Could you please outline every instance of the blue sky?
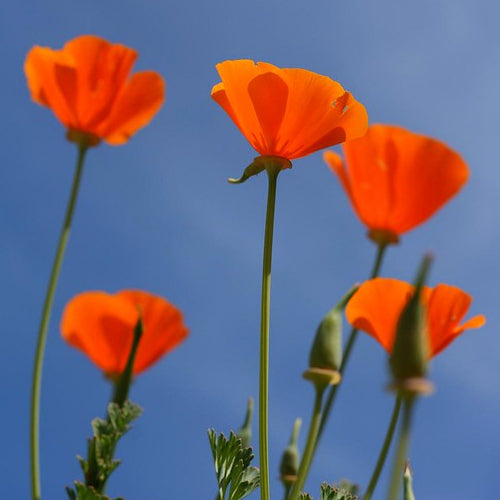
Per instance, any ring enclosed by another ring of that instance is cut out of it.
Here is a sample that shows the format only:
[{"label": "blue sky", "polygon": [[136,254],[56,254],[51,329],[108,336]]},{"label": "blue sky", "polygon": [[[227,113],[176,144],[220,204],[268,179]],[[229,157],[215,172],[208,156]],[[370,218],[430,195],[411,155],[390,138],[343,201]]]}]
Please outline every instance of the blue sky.
[{"label": "blue sky", "polygon": [[[43,297],[76,159],[75,147],[64,140],[64,130],[50,112],[31,102],[23,73],[23,59],[34,44],[57,48],[75,36],[90,32],[137,49],[140,56],[135,68],[158,70],[167,81],[167,101],[155,120],[123,147],[99,146],[88,155],[74,223],[50,327],[43,384],[41,433],[43,499],[64,499],[64,485],[81,476],[75,455],[84,452],[91,418],[102,415],[111,389],[92,364],[60,339],[58,326],[64,303],[82,290],[140,288],[165,296],[182,309],[191,332],[188,341],[136,381],[131,395],[146,411],[117,450],[123,463],[110,481],[108,494],[134,500],[213,498],[216,486],[205,429],[227,430],[240,426],[248,396],[257,397],[260,273],[267,179],[261,175],[240,186],[229,185],[226,178],[237,176],[256,154],[226,115],[209,97],[211,87],[219,81],[214,64],[225,59],[249,58],[287,67],[302,67],[337,79],[366,106],[372,123],[393,123],[443,140],[463,155],[470,167],[470,181],[463,191],[429,222],[405,236],[400,246],[389,249],[381,274],[410,280],[423,252],[432,251],[436,257],[429,282],[458,285],[475,297],[470,314],[484,313],[489,321],[483,329],[466,333],[433,361],[431,375],[438,392],[418,404],[411,453],[416,494],[419,500],[493,499],[500,460],[499,415],[498,265],[500,176],[497,156],[500,76],[498,19],[500,7],[488,0],[427,0],[416,2],[353,0],[349,2],[280,0],[161,2],[146,1],[68,2],[50,0],[4,3],[0,9],[0,50],[4,67],[1,84],[3,105],[0,232],[1,310],[4,343],[0,353],[0,394],[4,449],[0,497],[29,498],[28,437],[29,392],[36,333]],[[279,178],[274,252],[271,325],[270,438],[273,499],[283,496],[276,469],[296,415],[308,422],[313,393],[301,378],[313,333],[321,317],[354,282],[367,278],[375,252],[336,181],[318,153],[298,161]],[[321,481],[346,477],[367,485],[392,407],[392,397],[383,390],[388,378],[385,353],[370,337],[361,336],[306,488],[316,495]],[[374,498],[385,498],[385,474]]]}]

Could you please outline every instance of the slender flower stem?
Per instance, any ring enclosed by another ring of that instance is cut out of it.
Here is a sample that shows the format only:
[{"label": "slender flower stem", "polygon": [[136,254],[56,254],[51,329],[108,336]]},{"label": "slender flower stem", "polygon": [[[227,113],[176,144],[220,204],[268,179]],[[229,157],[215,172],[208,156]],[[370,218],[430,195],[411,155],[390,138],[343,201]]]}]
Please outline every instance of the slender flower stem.
[{"label": "slender flower stem", "polygon": [[112,399],[111,401],[121,407],[123,406],[128,397],[129,392],[133,377],[133,368],[140,340],[141,340],[143,332],[143,321],[141,315],[134,328],[133,340],[131,349],[124,371],[115,384]]},{"label": "slender flower stem", "polygon": [[385,439],[382,447],[374,470],[368,486],[363,498],[363,500],[370,500],[377,484],[382,470],[384,466],[387,456],[394,434],[401,406],[402,400],[401,396],[397,396]]},{"label": "slender flower stem", "polygon": [[31,482],[32,500],[41,500],[39,449],[39,425],[41,382],[44,354],[50,316],[58,280],[68,240],[82,173],[85,155],[89,145],[79,145],[77,163],[65,216],[53,265],[46,293],[38,334],[38,339],[35,356],[31,400],[30,431]]},{"label": "slender flower stem", "polygon": [[409,446],[411,426],[411,420],[413,407],[414,397],[410,396],[404,399],[403,404],[403,413],[402,424],[400,432],[398,445],[395,457],[389,491],[387,499],[390,500],[397,500],[401,485],[403,481],[403,473],[407,457]]},{"label": "slender flower stem", "polygon": [[283,499],[286,500],[289,498],[289,494],[291,489],[291,484],[287,484],[284,489],[284,495]]},{"label": "slender flower stem", "polygon": [[260,474],[261,500],[270,500],[268,448],[268,389],[269,367],[269,339],[270,305],[271,271],[274,218],[277,179],[280,169],[271,167],[267,168],[268,176],[268,192],[263,257],[262,288],[260,334],[260,367],[259,390],[259,440]]},{"label": "slender flower stem", "polygon": [[308,433],[305,450],[302,458],[296,480],[289,495],[289,500],[296,500],[301,492],[306,480],[312,461],[318,437],[321,419],[321,412],[322,400],[325,388],[326,387],[317,385],[313,411]]},{"label": "slender flower stem", "polygon": [[[325,404],[321,421],[317,443],[321,438],[325,426],[328,420],[331,409],[335,400],[339,385],[335,385],[330,388]],[[352,328],[344,350],[343,357],[339,371],[343,376],[358,334],[358,329]],[[372,279],[378,276],[387,246],[387,244],[379,244],[377,250],[376,258],[374,264],[370,277]]]},{"label": "slender flower stem", "polygon": [[[114,385],[112,397],[110,402],[122,407],[128,398],[129,392],[133,377],[133,369],[138,347],[143,334],[143,325],[142,314],[140,313],[139,318],[134,328],[132,345],[127,360],[126,365],[122,373]],[[96,451],[96,436],[91,441],[88,450],[87,464],[89,464],[88,469],[85,475],[85,484],[94,488],[99,493],[104,493],[106,486],[107,478],[103,481]],[[111,457],[114,457],[115,447],[114,444],[111,449]],[[109,420],[109,412],[108,414],[108,422]]]},{"label": "slender flower stem", "polygon": [[[318,427],[315,431],[314,439],[311,443],[311,448],[310,455],[307,459],[306,465],[303,466],[307,454],[305,453],[300,465],[299,474],[302,469],[305,475],[301,483],[305,483],[306,478],[313,460],[315,452],[322,435],[338,390],[339,385],[333,385],[330,389],[322,412],[319,413]],[[343,374],[356,340],[357,336],[358,330],[353,328],[347,341],[339,371]],[[376,257],[370,278],[375,278],[379,273],[385,251],[387,244],[378,244]],[[298,482],[297,480],[290,496],[290,500],[295,500],[293,495],[297,496],[300,491],[295,489],[295,486]],[[313,421],[311,421],[309,433],[311,437]],[[300,488],[304,485],[302,484],[297,487]],[[309,438],[307,444],[309,446]]]}]

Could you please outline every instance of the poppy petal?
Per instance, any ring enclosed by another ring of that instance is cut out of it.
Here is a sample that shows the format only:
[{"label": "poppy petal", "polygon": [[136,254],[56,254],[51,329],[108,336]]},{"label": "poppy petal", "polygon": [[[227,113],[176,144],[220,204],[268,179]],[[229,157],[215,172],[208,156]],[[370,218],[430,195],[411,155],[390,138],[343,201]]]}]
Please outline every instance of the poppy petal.
[{"label": "poppy petal", "polygon": [[91,35],[84,35],[71,40],[60,51],[36,46],[28,54],[25,64],[25,71],[30,92],[35,101],[52,109],[55,115],[70,131],[74,130],[114,144],[122,144],[134,133],[149,122],[161,106],[164,99],[164,82],[158,74],[151,72],[138,73],[129,79],[129,74],[138,55],[135,51],[121,44],[112,44],[101,38]]},{"label": "poppy petal", "polygon": [[[434,139],[408,131],[400,127],[385,125],[372,125],[365,136],[355,140],[345,142],[343,148],[346,165],[346,174],[341,180],[342,184],[349,187],[349,195],[355,211],[363,223],[371,230],[381,230],[399,235],[412,229],[427,220],[452,197],[457,193],[467,180],[468,170],[466,165],[459,155],[444,144]],[[339,169],[331,169],[340,176]]]},{"label": "poppy petal", "polygon": [[364,107],[355,101],[349,93],[345,92],[341,85],[327,77],[303,69],[289,68],[282,69],[268,63],[260,62],[256,64],[250,60],[223,61],[216,66],[222,82],[212,88],[212,98],[221,105],[253,147],[263,156],[279,156],[290,160],[304,156],[318,150],[341,142],[351,137],[357,137],[365,132],[367,127],[367,116]]},{"label": "poppy petal", "polygon": [[136,132],[150,122],[162,105],[165,98],[165,86],[164,81],[157,73],[150,71],[137,73],[132,76],[120,95],[108,119],[102,124],[102,134],[105,136],[108,143],[115,145],[121,144],[125,142]]},{"label": "poppy petal", "polygon": [[134,373],[140,373],[153,364],[167,352],[175,347],[184,340],[188,333],[187,329],[183,323],[183,318],[181,312],[162,298],[139,290],[126,290],[117,293],[117,297],[123,298],[142,311],[144,331],[147,336],[147,342],[140,342],[138,349],[134,366]]},{"label": "poppy petal", "polygon": [[82,351],[99,367],[107,374],[120,374],[124,369],[129,356],[133,340],[133,332],[140,316],[143,321],[143,334],[140,341],[134,364],[134,374],[139,374],[153,364],[166,353],[178,345],[187,336],[188,331],[183,322],[182,313],[163,298],[140,290],[124,290],[113,295],[98,291],[79,294],[68,303],[64,311],[61,326],[62,337],[69,343]]},{"label": "poppy petal", "polygon": [[347,319],[352,326],[363,330],[374,338],[390,353],[394,344],[397,321],[412,292],[413,287],[406,283],[395,279],[381,278],[375,278],[362,284],[348,303],[345,311]]},{"label": "poppy petal", "polygon": [[[50,107],[58,119],[63,123],[67,123],[76,121],[74,110],[68,102],[58,83],[63,79],[61,68],[60,58],[58,54],[50,49],[36,46],[31,49],[27,56],[24,67],[31,96],[34,101],[44,106]],[[56,75],[56,70],[59,74],[59,81]]]},{"label": "poppy petal", "polygon": [[98,366],[106,373],[119,373],[123,370],[132,344],[133,330],[138,318],[138,311],[131,303],[100,291],[83,293],[72,299],[66,306],[61,323],[62,336],[68,343],[81,350]]}]

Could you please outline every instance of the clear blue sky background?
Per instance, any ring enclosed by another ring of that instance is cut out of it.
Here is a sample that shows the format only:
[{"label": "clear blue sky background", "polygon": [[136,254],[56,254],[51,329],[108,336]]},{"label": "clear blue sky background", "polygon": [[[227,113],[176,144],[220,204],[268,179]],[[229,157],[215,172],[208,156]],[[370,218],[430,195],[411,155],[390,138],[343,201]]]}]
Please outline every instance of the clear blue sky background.
[{"label": "clear blue sky background", "polygon": [[[392,123],[442,139],[461,153],[470,166],[470,182],[457,197],[425,225],[404,237],[400,246],[389,249],[382,273],[387,276],[410,280],[424,251],[436,254],[430,284],[442,282],[460,286],[474,296],[471,314],[484,313],[489,321],[483,329],[466,333],[433,361],[431,375],[438,392],[418,404],[411,453],[418,500],[495,499],[500,456],[498,257],[500,180],[498,150],[500,7],[492,0],[356,0],[138,1],[32,1],[3,3],[0,9],[0,51],[2,60],[1,181],[0,253],[2,346],[0,350],[0,421],[3,428],[0,497],[13,500],[29,498],[28,437],[29,392],[36,333],[43,297],[76,158],[75,147],[64,140],[64,130],[50,112],[30,102],[22,65],[27,51],[36,44],[58,48],[78,34],[93,33],[138,49],[140,56],[135,69],[155,69],[167,80],[167,103],[152,123],[123,147],[102,146],[90,152],[51,323],[43,383],[41,434],[43,499],[65,499],[63,487],[82,475],[74,455],[84,452],[92,418],[103,414],[111,389],[88,359],[62,342],[58,327],[63,305],[79,291],[141,288],[166,296],[183,310],[192,334],[184,344],[137,380],[131,395],[146,411],[117,450],[123,462],[109,484],[108,494],[134,500],[213,499],[216,486],[205,429],[229,430],[241,424],[248,395],[257,397],[259,301],[266,178],[261,175],[238,187],[227,184],[226,178],[239,175],[255,154],[230,120],[209,96],[212,85],[219,81],[214,65],[224,59],[249,58],[287,67],[302,67],[336,78],[366,106],[371,122]],[[283,497],[276,470],[296,415],[308,423],[313,389],[299,377],[306,365],[312,335],[320,318],[354,282],[366,279],[375,253],[338,183],[317,154],[298,161],[279,177],[273,275],[270,404],[272,498]],[[392,407],[392,397],[383,390],[388,379],[385,354],[373,339],[361,336],[306,488],[317,496],[320,482],[346,477],[367,485]],[[375,497],[384,499],[387,479],[385,475]]]}]

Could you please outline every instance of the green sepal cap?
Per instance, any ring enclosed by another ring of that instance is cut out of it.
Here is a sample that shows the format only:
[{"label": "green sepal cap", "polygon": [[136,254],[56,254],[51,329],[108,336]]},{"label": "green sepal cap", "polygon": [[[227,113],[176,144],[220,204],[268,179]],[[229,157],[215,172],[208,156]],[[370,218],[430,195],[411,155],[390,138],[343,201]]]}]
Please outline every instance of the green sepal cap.
[{"label": "green sepal cap", "polygon": [[304,378],[324,384],[328,385],[340,382],[340,375],[339,371],[342,360],[342,317],[343,311],[347,303],[359,286],[357,285],[350,289],[346,295],[328,312],[322,320],[317,329],[310,353],[309,360],[309,368],[304,374]]},{"label": "green sepal cap", "polygon": [[81,131],[74,129],[68,129],[66,133],[66,138],[68,141],[76,143],[79,147],[86,148],[98,146],[100,142],[100,138],[93,134],[86,132]]},{"label": "green sepal cap", "polygon": [[293,484],[296,480],[300,463],[299,451],[297,445],[298,436],[302,421],[299,417],[294,421],[294,425],[290,440],[282,455],[280,465],[280,479],[285,487],[285,488]]},{"label": "green sepal cap", "polygon": [[401,393],[412,394],[429,392],[431,385],[426,379],[428,356],[428,348],[426,318],[426,311],[421,302],[422,291],[427,277],[432,260],[432,256],[424,256],[414,283],[415,289],[408,302],[402,312],[397,325],[395,342],[389,362],[394,381],[391,388]]},{"label": "green sepal cap", "polygon": [[246,167],[241,177],[237,179],[229,177],[228,182],[235,184],[243,183],[248,179],[260,173],[265,170],[269,171],[278,172],[284,169],[293,167],[292,166],[291,162],[286,158],[275,156],[260,156],[255,158],[250,165]]},{"label": "green sepal cap", "polygon": [[404,490],[404,500],[415,500],[415,496],[413,491],[411,470],[408,462],[406,462],[404,472],[403,478]]},{"label": "green sepal cap", "polygon": [[251,423],[253,411],[254,403],[253,398],[249,397],[247,405],[247,409],[244,422],[242,426],[235,434],[241,439],[242,446],[246,448],[251,445],[252,432],[252,428]]}]

